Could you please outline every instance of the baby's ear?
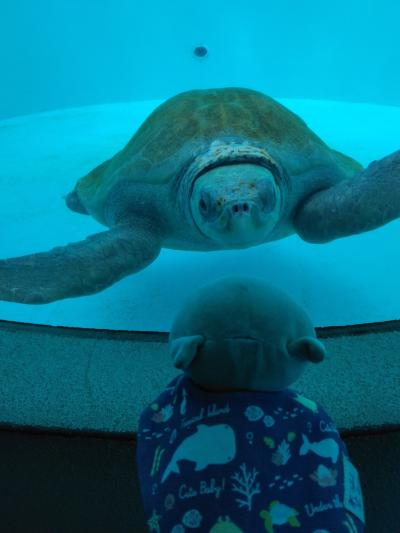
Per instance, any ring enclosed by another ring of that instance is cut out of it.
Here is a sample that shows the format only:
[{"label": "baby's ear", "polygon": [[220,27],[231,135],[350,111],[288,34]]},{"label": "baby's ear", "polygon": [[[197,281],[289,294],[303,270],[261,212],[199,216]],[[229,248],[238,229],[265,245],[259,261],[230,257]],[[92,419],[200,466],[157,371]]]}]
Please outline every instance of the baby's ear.
[{"label": "baby's ear", "polygon": [[195,335],[193,336],[188,336],[177,338],[170,342],[169,350],[173,360],[174,366],[177,368],[184,370],[188,368],[197,354],[198,347],[205,341],[204,337],[200,335]]},{"label": "baby's ear", "polygon": [[326,350],[324,346],[320,341],[315,338],[311,337],[302,337],[298,339],[289,343],[287,347],[290,354],[309,361],[314,363],[318,363],[323,361],[326,356]]}]

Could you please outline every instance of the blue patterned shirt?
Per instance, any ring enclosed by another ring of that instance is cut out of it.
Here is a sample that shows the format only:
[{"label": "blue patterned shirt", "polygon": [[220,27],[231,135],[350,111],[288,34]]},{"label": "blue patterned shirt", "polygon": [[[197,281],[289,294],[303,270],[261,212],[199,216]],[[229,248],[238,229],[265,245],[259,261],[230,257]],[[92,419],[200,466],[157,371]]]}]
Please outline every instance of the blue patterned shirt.
[{"label": "blue patterned shirt", "polygon": [[213,392],[202,389],[182,373],[175,378],[158,398],[142,412],[139,424],[137,450],[137,460],[142,498],[150,532],[165,533],[203,532],[212,533],[285,533],[295,530],[306,533],[360,533],[364,531],[364,514],[362,494],[357,470],[350,461],[346,447],[331,419],[320,405],[292,389],[275,392]]}]

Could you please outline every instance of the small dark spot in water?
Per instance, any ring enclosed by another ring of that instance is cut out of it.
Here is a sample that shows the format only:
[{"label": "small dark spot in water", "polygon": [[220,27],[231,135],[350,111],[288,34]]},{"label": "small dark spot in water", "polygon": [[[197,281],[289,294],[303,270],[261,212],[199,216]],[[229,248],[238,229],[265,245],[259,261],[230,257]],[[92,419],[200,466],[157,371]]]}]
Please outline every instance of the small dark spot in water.
[{"label": "small dark spot in water", "polygon": [[204,57],[208,55],[208,49],[204,46],[197,46],[196,48],[195,46],[193,53],[198,57]]}]

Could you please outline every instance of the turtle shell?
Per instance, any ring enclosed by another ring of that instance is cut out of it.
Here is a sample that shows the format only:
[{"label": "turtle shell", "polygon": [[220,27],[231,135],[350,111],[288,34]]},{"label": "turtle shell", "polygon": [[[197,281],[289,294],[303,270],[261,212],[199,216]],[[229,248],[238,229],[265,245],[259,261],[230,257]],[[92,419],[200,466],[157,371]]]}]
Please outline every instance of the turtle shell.
[{"label": "turtle shell", "polygon": [[197,90],[182,93],[166,101],[154,110],[142,124],[125,147],[110,159],[104,162],[78,181],[75,191],[81,203],[88,212],[99,217],[111,189],[122,180],[158,185],[168,183],[180,173],[196,155],[205,150],[215,139],[233,139],[237,142],[242,140],[248,144],[263,147],[284,167],[289,176],[297,174],[312,166],[334,165],[338,163],[348,167],[353,173],[361,167],[350,158],[332,150],[315,134],[310,130],[301,118],[273,99],[257,91],[239,88],[223,88],[219,89]]}]

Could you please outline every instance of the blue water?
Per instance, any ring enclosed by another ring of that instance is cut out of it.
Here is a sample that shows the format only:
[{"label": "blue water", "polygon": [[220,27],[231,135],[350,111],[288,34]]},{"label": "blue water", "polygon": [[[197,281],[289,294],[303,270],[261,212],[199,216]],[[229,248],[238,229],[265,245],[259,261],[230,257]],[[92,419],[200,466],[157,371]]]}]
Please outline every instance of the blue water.
[{"label": "blue water", "polygon": [[[219,0],[158,2],[144,5],[126,0],[16,2],[5,0],[1,4],[0,60],[5,83],[0,83],[0,191],[2,258],[32,253],[76,241],[104,228],[92,219],[68,211],[62,197],[73,189],[77,179],[122,148],[155,105],[176,93],[193,88],[241,86],[260,90],[277,98],[302,117],[331,146],[366,164],[398,149],[400,121],[400,49],[397,24],[400,13],[400,4],[392,0],[328,2],[284,0],[279,2],[251,1],[247,4]],[[398,237],[399,221],[378,230],[321,246],[308,245],[296,237],[247,250],[211,254],[163,251],[158,260],[147,269],[92,297],[66,300],[43,306],[26,306],[0,301],[0,318],[85,327],[150,330],[168,330],[173,313],[179,305],[176,294],[185,295],[212,276],[224,275],[227,270],[264,276],[288,291],[308,310],[317,326],[336,325],[400,319],[398,278],[399,250],[393,243]]]},{"label": "blue water", "polygon": [[[2,79],[0,86],[0,118],[59,108],[135,100],[162,99],[186,89],[233,85],[264,89],[269,94],[280,97],[322,99],[400,105],[400,56],[398,32],[400,5],[397,0],[338,0],[334,2],[315,0],[250,0],[246,4],[235,0],[180,0],[144,2],[125,0],[2,0],[1,5],[0,60]],[[208,47],[208,55],[202,58],[193,55],[194,48],[202,45]]]}]

